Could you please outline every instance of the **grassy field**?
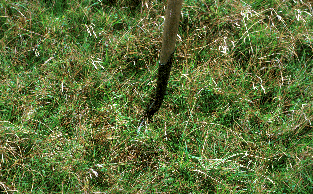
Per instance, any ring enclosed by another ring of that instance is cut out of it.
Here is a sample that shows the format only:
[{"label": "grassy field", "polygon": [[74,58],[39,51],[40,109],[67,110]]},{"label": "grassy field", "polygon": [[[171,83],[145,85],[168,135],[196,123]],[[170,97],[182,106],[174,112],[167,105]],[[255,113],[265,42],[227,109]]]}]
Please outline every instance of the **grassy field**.
[{"label": "grassy field", "polygon": [[161,108],[150,124],[138,131],[139,122],[156,84],[157,65],[161,44],[166,1],[154,0],[142,1],[120,0],[113,1],[97,0],[64,0],[28,1],[0,0],[0,191],[11,193],[191,193],[313,193],[313,17],[312,4],[305,0],[184,0],[175,57],[167,95]]}]

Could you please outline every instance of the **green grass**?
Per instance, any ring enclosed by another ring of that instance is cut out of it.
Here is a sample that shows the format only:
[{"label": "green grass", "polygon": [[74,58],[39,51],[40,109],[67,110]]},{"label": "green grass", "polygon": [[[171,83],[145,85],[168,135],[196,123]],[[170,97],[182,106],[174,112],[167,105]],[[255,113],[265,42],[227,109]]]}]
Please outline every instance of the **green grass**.
[{"label": "green grass", "polygon": [[146,5],[140,2],[123,0],[107,1],[86,0],[82,1],[21,1],[7,0],[0,3],[0,156],[0,191],[18,193],[91,193],[95,192],[116,193],[313,193],[313,123],[313,32],[312,5],[303,1],[264,0],[230,1],[220,1],[188,0],[184,2],[174,63],[169,84],[168,94],[160,110],[153,118],[153,122],[138,131],[139,122],[155,86],[158,56],[161,45],[161,38],[165,1],[148,0]]}]

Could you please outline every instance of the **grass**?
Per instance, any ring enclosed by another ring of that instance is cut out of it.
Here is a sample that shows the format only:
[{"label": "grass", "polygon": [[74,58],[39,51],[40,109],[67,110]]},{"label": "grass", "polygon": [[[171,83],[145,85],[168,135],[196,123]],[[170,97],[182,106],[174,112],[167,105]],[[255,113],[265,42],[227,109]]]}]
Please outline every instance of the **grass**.
[{"label": "grass", "polygon": [[0,92],[0,187],[2,192],[15,193],[158,193],[313,193],[313,142],[312,137],[313,103],[313,33],[312,4],[306,1],[272,0],[223,1],[185,0],[183,7],[174,65],[165,102],[150,124],[138,132],[139,121],[156,85],[156,74],[158,57],[161,46],[161,38],[165,1],[98,1],[94,0],[74,1],[21,1],[8,0],[0,2]]}]

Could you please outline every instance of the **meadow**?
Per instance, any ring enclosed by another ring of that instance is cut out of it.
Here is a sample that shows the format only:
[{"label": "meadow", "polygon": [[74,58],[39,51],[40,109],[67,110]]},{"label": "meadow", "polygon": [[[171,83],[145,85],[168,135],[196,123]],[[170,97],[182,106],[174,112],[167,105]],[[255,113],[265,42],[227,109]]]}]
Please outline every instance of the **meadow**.
[{"label": "meadow", "polygon": [[313,13],[312,2],[303,0],[184,0],[172,71],[166,96],[162,106],[151,122],[139,130],[138,125],[156,85],[156,78],[166,4],[165,0],[60,0],[30,1],[1,0],[0,6],[0,192],[7,193],[299,193],[313,193]]}]

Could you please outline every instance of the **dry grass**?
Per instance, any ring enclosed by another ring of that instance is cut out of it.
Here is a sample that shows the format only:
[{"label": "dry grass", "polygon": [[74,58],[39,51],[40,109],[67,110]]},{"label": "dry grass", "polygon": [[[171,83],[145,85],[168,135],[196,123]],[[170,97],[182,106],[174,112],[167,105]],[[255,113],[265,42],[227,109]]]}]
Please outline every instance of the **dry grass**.
[{"label": "dry grass", "polygon": [[131,1],[63,1],[17,1],[9,0],[0,3],[0,81],[0,162],[0,187],[2,192],[13,193],[47,192],[70,193],[74,192],[85,193],[235,193],[239,192],[254,193],[312,193],[312,121],[313,117],[312,24],[312,5],[306,1],[263,0],[259,1],[200,1],[185,0],[176,51],[176,59],[169,83],[168,94],[163,105],[151,124],[138,132],[138,123],[156,83],[157,62],[161,43],[162,24],[164,20],[164,1],[153,0],[135,3]]}]

